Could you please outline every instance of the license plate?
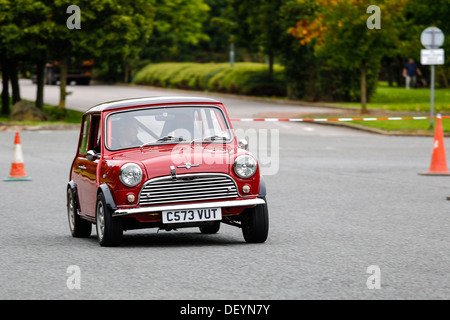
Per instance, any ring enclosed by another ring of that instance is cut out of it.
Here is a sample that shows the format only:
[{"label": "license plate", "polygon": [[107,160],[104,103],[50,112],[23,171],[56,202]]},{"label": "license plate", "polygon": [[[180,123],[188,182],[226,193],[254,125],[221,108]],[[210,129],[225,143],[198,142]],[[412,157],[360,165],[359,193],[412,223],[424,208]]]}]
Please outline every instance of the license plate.
[{"label": "license plate", "polygon": [[222,219],[221,208],[208,208],[206,209],[200,209],[178,210],[162,211],[162,217],[163,223],[172,223],[195,222],[220,220]]}]

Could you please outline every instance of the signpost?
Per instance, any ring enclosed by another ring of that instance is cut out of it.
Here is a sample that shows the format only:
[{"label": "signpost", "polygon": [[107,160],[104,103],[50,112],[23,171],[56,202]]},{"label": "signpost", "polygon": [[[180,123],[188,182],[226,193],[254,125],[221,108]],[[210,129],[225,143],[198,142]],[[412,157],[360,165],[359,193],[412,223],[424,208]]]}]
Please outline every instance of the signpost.
[{"label": "signpost", "polygon": [[442,31],[438,28],[434,27],[428,27],[422,32],[421,37],[421,44],[428,49],[421,49],[421,65],[431,65],[430,98],[430,128],[433,128],[434,106],[434,91],[435,65],[440,65],[444,64],[444,49],[439,49],[444,42],[444,35]]}]

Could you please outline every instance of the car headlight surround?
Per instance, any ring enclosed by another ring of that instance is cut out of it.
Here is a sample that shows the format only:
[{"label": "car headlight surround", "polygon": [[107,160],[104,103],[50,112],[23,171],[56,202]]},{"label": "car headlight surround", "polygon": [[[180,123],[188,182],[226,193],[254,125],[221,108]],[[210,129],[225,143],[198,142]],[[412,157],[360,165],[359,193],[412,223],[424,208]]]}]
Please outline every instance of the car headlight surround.
[{"label": "car headlight surround", "polygon": [[257,161],[252,157],[248,155],[241,155],[236,158],[234,164],[234,171],[238,177],[246,179],[252,177],[255,173],[257,169]]},{"label": "car headlight surround", "polygon": [[123,165],[120,169],[119,176],[120,181],[126,186],[129,187],[133,187],[137,185],[142,181],[143,176],[142,169],[136,164],[132,163],[128,163]]}]

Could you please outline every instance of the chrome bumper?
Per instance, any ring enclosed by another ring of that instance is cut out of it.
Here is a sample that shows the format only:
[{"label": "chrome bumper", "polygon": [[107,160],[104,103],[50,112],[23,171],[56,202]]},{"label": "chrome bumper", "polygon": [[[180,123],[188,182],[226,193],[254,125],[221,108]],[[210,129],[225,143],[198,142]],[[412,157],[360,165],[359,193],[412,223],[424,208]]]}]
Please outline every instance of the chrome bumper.
[{"label": "chrome bumper", "polygon": [[119,216],[135,214],[156,212],[172,210],[181,210],[198,209],[215,208],[219,207],[222,208],[233,207],[250,206],[262,204],[266,204],[264,200],[260,198],[254,199],[237,200],[229,201],[218,201],[212,202],[198,203],[170,205],[156,206],[136,208],[124,209],[119,209],[113,212],[113,216]]}]

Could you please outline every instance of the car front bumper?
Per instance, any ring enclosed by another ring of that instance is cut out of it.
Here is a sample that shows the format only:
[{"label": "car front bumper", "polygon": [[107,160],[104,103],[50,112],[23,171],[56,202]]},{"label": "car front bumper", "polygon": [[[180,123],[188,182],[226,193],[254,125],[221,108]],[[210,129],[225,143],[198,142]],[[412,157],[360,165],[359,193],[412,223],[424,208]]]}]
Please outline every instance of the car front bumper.
[{"label": "car front bumper", "polygon": [[157,206],[134,208],[122,208],[118,209],[113,212],[113,216],[123,216],[128,215],[145,213],[158,212],[170,210],[181,210],[198,209],[215,208],[244,207],[257,205],[261,204],[265,204],[265,200],[261,198],[256,198],[254,199],[234,200],[222,201],[204,202],[200,203],[178,204],[163,205]]}]

